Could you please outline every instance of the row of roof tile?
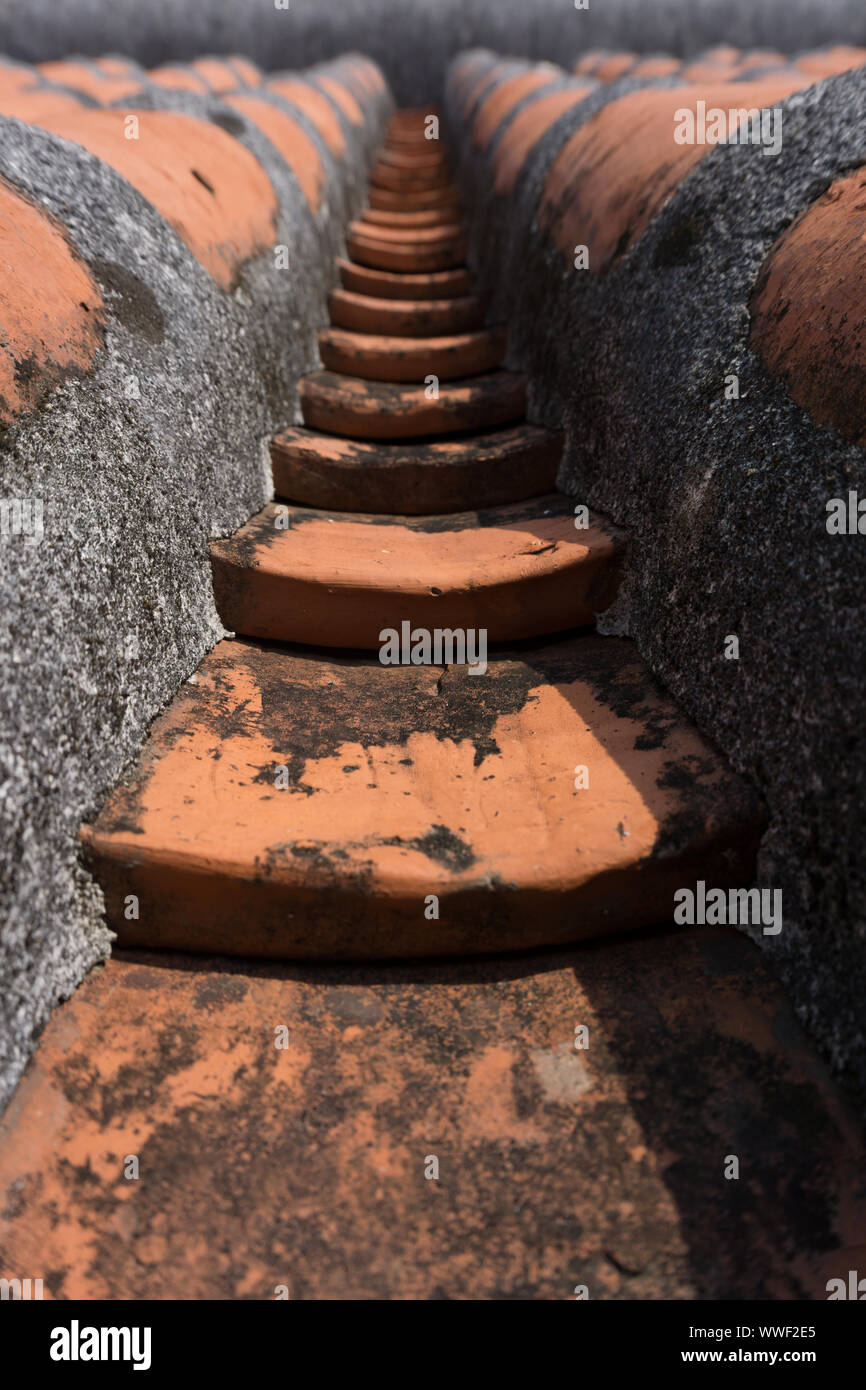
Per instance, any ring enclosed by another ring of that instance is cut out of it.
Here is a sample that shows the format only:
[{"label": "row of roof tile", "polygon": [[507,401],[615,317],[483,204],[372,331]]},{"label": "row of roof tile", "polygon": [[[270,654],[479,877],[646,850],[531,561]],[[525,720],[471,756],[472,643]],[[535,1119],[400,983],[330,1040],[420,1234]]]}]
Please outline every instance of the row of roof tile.
[{"label": "row of roof tile", "polygon": [[[662,71],[659,62],[626,54],[586,54],[573,75],[551,64],[517,63],[479,51],[466,56],[455,67],[452,84],[473,147],[487,157],[495,194],[511,196],[534,151],[563,115],[599,92],[599,83],[610,83],[610,96],[563,141],[545,173],[537,211],[538,232],[571,264],[577,245],[589,247],[591,272],[603,275],[617,266],[637,244],[659,212],[696,166],[716,147],[712,140],[676,141],[676,121],[683,110],[722,109],[744,122],[749,112],[777,107],[787,98],[821,80],[866,65],[866,50],[839,47],[788,59],[765,51],[712,50],[697,60]],[[854,383],[862,366],[859,331],[849,306],[860,302],[866,262],[862,232],[863,171],[839,180],[780,237],[770,252],[753,300],[752,338],[768,367],[783,375],[794,399],[819,423],[833,425],[848,439],[866,442],[866,415]],[[825,354],[828,336],[840,347],[835,373]]]},{"label": "row of roof tile", "polygon": [[589,76],[600,82],[610,82],[625,77],[677,77],[680,81],[690,82],[723,76],[728,80],[736,80],[756,72],[781,67],[793,67],[811,75],[813,80],[838,74],[866,64],[866,48],[841,44],[792,56],[768,49],[743,50],[727,45],[711,48],[692,58],[684,59],[663,53],[647,55],[626,51],[592,50],[584,54],[573,67],[577,75]]},{"label": "row of roof tile", "polygon": [[[353,55],[302,73],[288,72],[265,76],[245,58],[209,58],[146,72],[124,57],[78,58],[30,66],[0,58],[0,117],[13,117],[81,146],[115,170],[153,205],[224,291],[233,288],[241,265],[273,246],[279,200],[266,170],[246,145],[236,138],[225,115],[208,118],[158,106],[174,91],[214,97],[250,121],[268,140],[290,168],[313,214],[318,212],[327,178],[326,157],[345,163],[352,156],[346,131],[363,128],[386,83],[372,61]],[[5,272],[0,297],[0,424],[37,405],[47,385],[88,368],[101,344],[102,299],[95,281],[61,225],[8,180],[0,179],[0,262]]]}]

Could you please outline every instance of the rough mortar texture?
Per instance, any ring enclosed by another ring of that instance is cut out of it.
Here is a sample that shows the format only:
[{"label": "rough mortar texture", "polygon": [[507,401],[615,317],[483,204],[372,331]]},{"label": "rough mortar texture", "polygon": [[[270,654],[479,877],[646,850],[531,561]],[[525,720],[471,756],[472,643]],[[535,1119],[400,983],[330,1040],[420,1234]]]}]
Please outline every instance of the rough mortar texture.
[{"label": "rough mortar texture", "polygon": [[[156,210],[125,179],[80,147],[13,120],[0,118],[0,174],[57,218],[96,278],[107,306],[105,348],[91,373],[54,391],[40,409],[0,433],[4,497],[43,500],[44,537],[7,536],[0,543],[0,1104],[6,1100],[48,1015],[110,947],[99,890],[79,865],[77,833],[137,754],[152,720],[223,632],[214,607],[207,542],[230,533],[271,496],[269,436],[295,417],[297,378],[318,363],[316,343],[346,218],[358,208],[367,166],[389,110],[385,94],[355,139],[351,176],[338,171],[321,147],[330,177],[321,208],[314,218],[285,163],[259,132],[234,111],[232,133],[257,155],[277,193],[279,211],[273,242],[290,247],[289,269],[277,270],[272,252],[247,262],[232,294],[222,291]],[[165,97],[159,105],[217,119],[229,110],[204,97]]]},{"label": "rough mortar texture", "polygon": [[[510,318],[510,364],[524,366],[532,379],[530,416],[568,431],[560,482],[574,497],[606,513],[632,536],[624,586],[604,628],[632,636],[649,665],[696,722],[761,789],[771,817],[759,858],[759,884],[783,892],[784,928],[779,936],[755,935],[786,979],[798,1012],[845,1083],[866,1103],[866,952],[866,879],[861,837],[866,811],[866,762],[861,712],[866,626],[866,554],[860,537],[827,535],[826,502],[853,489],[866,492],[866,455],[830,429],[817,427],[749,348],[749,300],[766,254],[780,233],[842,173],[866,161],[866,73],[852,73],[811,87],[783,102],[783,151],[775,159],[750,146],[719,147],[701,161],[623,261],[602,277],[577,271],[538,234],[537,207],[546,172],[567,137],[609,100],[640,85],[627,81],[598,89],[552,126],[531,157],[511,198],[492,198],[488,167],[465,133],[453,144],[462,157],[461,182],[470,213],[473,264],[491,299],[489,319]],[[740,400],[724,401],[725,377],[739,374]],[[466,126],[453,100],[447,110],[452,136]],[[740,660],[723,657],[727,634],[739,636]]]}]

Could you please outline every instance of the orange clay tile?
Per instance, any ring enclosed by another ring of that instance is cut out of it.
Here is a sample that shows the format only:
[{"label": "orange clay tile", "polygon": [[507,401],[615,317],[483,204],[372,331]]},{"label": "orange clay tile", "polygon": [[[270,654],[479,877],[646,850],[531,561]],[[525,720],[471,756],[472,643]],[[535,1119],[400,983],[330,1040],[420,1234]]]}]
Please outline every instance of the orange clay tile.
[{"label": "orange clay tile", "polygon": [[31,124],[47,127],[52,120],[69,112],[85,109],[85,101],[71,93],[55,90],[48,86],[14,90],[7,89],[0,85],[0,115],[13,117]]},{"label": "orange clay tile", "polygon": [[252,61],[240,55],[234,54],[228,60],[241,85],[248,87],[256,87],[262,84],[264,77],[263,73]]},{"label": "orange clay tile", "polygon": [[383,235],[388,229],[368,228],[367,224],[355,223],[346,233],[346,245],[348,253],[354,261],[373,268],[412,273],[449,269],[461,266],[465,260],[466,248],[463,232],[461,228],[447,227],[442,237],[434,239],[405,238]]},{"label": "orange clay tile", "polygon": [[753,292],[751,342],[773,374],[782,378],[796,403],[808,411],[817,424],[835,427],[846,439],[866,444],[866,410],[863,392],[866,356],[862,327],[866,313],[866,169],[861,168],[835,183],[788,227],[769,252]]},{"label": "orange clay tile", "polygon": [[722,82],[729,81],[733,73],[733,65],[727,65],[715,62],[708,62],[696,61],[684,65],[677,76],[682,83],[692,85],[707,83],[715,84]]},{"label": "orange clay tile", "polygon": [[438,106],[431,105],[422,107],[410,108],[403,108],[393,113],[388,126],[388,134],[399,132],[412,134],[416,133],[423,134],[426,120],[428,116],[441,116],[441,112]]},{"label": "orange clay tile", "polygon": [[351,440],[292,427],[280,432],[271,443],[275,494],[310,506],[364,512],[389,512],[402,515],[423,515],[464,510],[472,506],[494,506],[544,494],[554,488],[562,446],[562,437],[527,423],[498,431],[420,444],[385,444]]},{"label": "orange clay tile", "polygon": [[328,76],[322,76],[317,79],[318,85],[346,117],[352,125],[360,127],[364,122],[363,112],[358,102],[349,89],[344,83]]},{"label": "orange clay tile", "polygon": [[416,338],[446,334],[463,333],[483,326],[484,306],[481,300],[473,296],[431,301],[392,300],[336,289],[329,294],[328,305],[331,322],[336,326],[358,333],[383,333]]},{"label": "orange clay tile", "polygon": [[730,65],[735,65],[739,58],[743,55],[744,51],[734,46],[722,44],[707,48],[700,56],[704,61]]},{"label": "orange clay tile", "polygon": [[383,182],[380,186],[392,187],[396,190],[437,187],[448,183],[452,176],[449,164],[438,154],[430,156],[426,151],[400,154],[383,148],[378,154],[376,168],[385,171],[387,184]]},{"label": "orange clay tile", "polygon": [[685,83],[729,80],[741,60],[747,56],[746,52],[733,47],[723,45],[705,51],[690,58],[684,62],[679,74],[680,80]]},{"label": "orange clay tile", "polygon": [[610,83],[629,75],[637,59],[637,54],[624,52],[605,56],[593,70],[592,75],[595,81],[603,83]]},{"label": "orange clay tile", "polygon": [[768,77],[741,83],[639,90],[610,103],[569,138],[548,173],[539,210],[539,223],[563,255],[572,258],[577,243],[590,247],[590,269],[603,273],[638,241],[651,220],[696,164],[716,147],[710,144],[678,144],[674,137],[677,110],[695,108],[698,101],[727,110],[772,106],[804,84],[804,77],[790,74],[778,78]]},{"label": "orange clay tile", "polygon": [[339,119],[331,102],[315,87],[299,78],[281,78],[266,81],[266,89],[297,107],[307,118],[323,139],[331,153],[340,158],[344,157],[347,150],[346,139]]},{"label": "orange clay tile", "polygon": [[360,236],[376,242],[403,246],[427,247],[453,241],[462,235],[462,227],[460,222],[452,218],[445,222],[428,226],[406,225],[390,226],[386,224],[373,224],[360,220],[354,221],[349,226],[347,233]]},{"label": "orange clay tile", "polygon": [[354,80],[366,96],[376,95],[386,90],[386,84],[383,74],[376,63],[360,54],[354,54],[347,64],[350,71],[354,76]]},{"label": "orange clay tile", "polygon": [[[404,968],[258,964],[253,973],[232,962],[133,954],[98,968],[53,1016],[0,1129],[0,1195],[6,1270],[39,1273],[47,1300],[272,1300],[279,1285],[295,1300],[573,1300],[575,1284],[586,1285],[591,1300],[825,1300],[827,1280],[864,1266],[863,1139],[826,1069],[814,1056],[762,953],[737,932],[705,928],[506,962],[426,963],[421,976]],[[720,1151],[744,1156],[748,1201],[737,1200],[720,1176]],[[124,1158],[139,1155],[140,1181],[123,1179]],[[438,1181],[423,1180],[431,1153],[439,1163]],[[586,1027],[589,1048],[575,1049],[576,1025]],[[286,1049],[274,1047],[279,1027],[288,1029]]]},{"label": "orange clay tile", "polygon": [[[582,54],[574,63],[573,71],[578,75],[591,77],[598,66],[609,54],[609,50],[599,49],[591,49]],[[637,54],[631,54],[632,59],[636,58]]]},{"label": "orange clay tile", "polygon": [[210,88],[203,76],[198,73],[190,66],[171,63],[148,71],[148,79],[153,83],[168,90],[189,91],[200,93],[210,93]]},{"label": "orange clay tile", "polygon": [[463,99],[463,117],[468,121],[483,95],[508,77],[509,65],[506,61],[498,61],[475,76],[467,85]]},{"label": "orange clay tile", "polygon": [[396,130],[386,134],[383,142],[379,149],[379,153],[391,152],[411,156],[426,156],[433,153],[441,156],[445,148],[445,142],[438,138],[428,138],[423,127],[414,131],[404,130]]},{"label": "orange clay tile", "polygon": [[156,111],[136,111],[140,124],[140,139],[126,140],[124,123],[129,111],[112,111],[84,111],[45,122],[48,129],[79,144],[112,166],[148,199],[222,288],[231,289],[244,262],[273,246],[278,207],[276,195],[262,166],[243,145],[215,124],[182,114]]},{"label": "orange clay tile", "polygon": [[428,142],[429,149],[408,150],[403,146],[398,145],[394,147],[387,145],[380,150],[378,156],[379,162],[395,169],[418,170],[439,170],[448,167],[445,158],[436,148],[436,142]]},{"label": "orange clay tile", "polygon": [[404,274],[375,269],[338,258],[336,262],[342,286],[354,293],[399,300],[419,299],[426,300],[465,296],[471,289],[471,278],[468,271],[464,268],[420,274]]},{"label": "orange clay tile", "polygon": [[40,72],[28,64],[16,62],[0,56],[0,92],[4,93],[37,88],[45,84]]},{"label": "orange clay tile", "polygon": [[628,72],[629,78],[655,78],[671,76],[679,72],[682,65],[682,59],[660,54],[640,59]]},{"label": "orange clay tile", "polygon": [[68,60],[40,63],[36,69],[45,80],[73,90],[93,98],[102,105],[107,105],[142,92],[143,75],[132,69],[112,74],[96,69],[93,63],[72,59]]},{"label": "orange clay tile", "polygon": [[128,77],[140,71],[138,65],[131,59],[121,56],[110,54],[92,58],[89,61],[107,76],[116,77]]},{"label": "orange clay tile", "polygon": [[22,412],[34,410],[47,392],[67,379],[85,375],[102,346],[103,300],[90,272],[68,241],[65,232],[47,213],[0,179],[0,424],[8,425]]},{"label": "orange clay tile", "polygon": [[639,58],[635,52],[625,51],[612,52],[608,50],[600,49],[587,52],[576,64],[574,70],[578,75],[590,76],[599,81],[608,82],[630,69]]},{"label": "orange clay tile", "polygon": [[433,208],[440,209],[459,205],[459,193],[453,183],[439,188],[419,189],[404,191],[371,186],[369,190],[369,203],[372,208],[383,210],[393,210],[406,211]]},{"label": "orange clay tile", "polygon": [[441,113],[438,108],[432,106],[427,110],[418,112],[409,120],[400,119],[399,113],[389,121],[385,132],[384,143],[391,145],[402,142],[408,145],[414,144],[420,149],[436,142],[427,139],[427,121],[429,116],[441,118]]},{"label": "orange clay tile", "polygon": [[234,91],[241,85],[238,74],[234,67],[231,58],[203,57],[190,62],[189,67],[202,78],[213,93],[218,94]]},{"label": "orange clay tile", "polygon": [[408,519],[317,511],[271,504],[228,539],[210,542],[216,606],[226,628],[242,636],[331,647],[379,649],[381,631],[408,621],[414,627],[486,630],[488,642],[512,641],[585,626],[612,603],[618,580],[622,536],[593,516],[587,529],[576,530],[571,501],[558,494],[487,511]]},{"label": "orange clay tile", "polygon": [[437,147],[438,141],[433,139],[427,139],[423,130],[415,133],[393,133],[388,136],[383,148],[408,153],[419,153],[428,149]]},{"label": "orange clay tile", "polygon": [[845,72],[866,65],[866,48],[843,45],[836,45],[824,50],[819,50],[799,55],[795,60],[797,67],[809,74],[815,80]]},{"label": "orange clay tile", "polygon": [[684,71],[694,65],[704,65],[708,67],[731,69],[745,56],[748,50],[744,50],[732,45],[719,44],[689,55],[684,60]]},{"label": "orange clay tile", "polygon": [[423,135],[416,139],[408,142],[402,134],[394,137],[386,137],[378,151],[378,157],[386,161],[391,160],[397,164],[405,164],[412,168],[415,163],[447,163],[447,152],[444,142],[438,138],[427,138]]},{"label": "orange clay tile", "polygon": [[447,168],[441,165],[431,169],[423,167],[399,168],[379,162],[373,169],[370,178],[371,187],[399,193],[438,192],[449,187],[451,176]]},{"label": "orange clay tile", "polygon": [[[386,958],[505,951],[615,934],[669,918],[677,889],[699,877],[723,888],[752,882],[754,851],[762,820],[756,800],[654,685],[630,643],[585,635],[489,656],[484,675],[459,665],[382,665],[375,656],[338,658],[237,641],[221,642],[155,723],[136,769],[83,834],[87,860],[104,891],[108,921],[120,944],[287,958]],[[575,791],[575,766],[587,768],[589,787]],[[439,898],[438,919],[424,914],[430,894]],[[130,895],[138,899],[138,918],[125,912]]]},{"label": "orange clay tile", "polygon": [[732,75],[736,77],[756,71],[778,67],[788,67],[789,60],[785,55],[773,50],[751,50],[743,54],[741,58],[734,66]]},{"label": "orange clay tile", "polygon": [[404,337],[380,334],[358,333],[332,327],[319,332],[318,342],[321,359],[326,369],[381,381],[422,382],[431,373],[444,380],[470,376],[489,371],[502,364],[506,345],[505,328],[485,329],[441,337]]},{"label": "orange clay tile", "polygon": [[455,95],[461,102],[465,102],[466,96],[472,85],[476,83],[482,70],[487,71],[486,54],[477,50],[458,57],[453,66],[450,82]]},{"label": "orange clay tile", "polygon": [[534,99],[517,113],[506,129],[493,154],[494,190],[498,195],[512,191],[532,151],[558,118],[585,100],[591,88],[583,84],[573,83],[569,87]]},{"label": "orange clay tile", "polygon": [[312,211],[319,211],[325,176],[325,170],[316,145],[299,123],[273,103],[252,93],[245,92],[223,97],[226,103],[250,119],[268,138],[292,170]]},{"label": "orange clay tile", "polygon": [[485,429],[518,421],[525,415],[526,383],[522,374],[502,371],[442,384],[438,388],[438,398],[431,395],[433,387],[370,381],[324,371],[307,375],[300,383],[300,397],[304,423],[310,427],[359,439],[410,439],[433,435]]},{"label": "orange clay tile", "polygon": [[541,64],[507,79],[491,91],[480,104],[476,112],[472,127],[473,143],[480,148],[487,148],[498,128],[527,96],[562,76],[561,70],[552,65],[548,66]]},{"label": "orange clay tile", "polygon": [[446,225],[454,221],[457,215],[453,206],[440,209],[423,209],[416,211],[401,212],[396,210],[389,210],[366,208],[359,213],[359,221],[376,226],[417,228]]}]

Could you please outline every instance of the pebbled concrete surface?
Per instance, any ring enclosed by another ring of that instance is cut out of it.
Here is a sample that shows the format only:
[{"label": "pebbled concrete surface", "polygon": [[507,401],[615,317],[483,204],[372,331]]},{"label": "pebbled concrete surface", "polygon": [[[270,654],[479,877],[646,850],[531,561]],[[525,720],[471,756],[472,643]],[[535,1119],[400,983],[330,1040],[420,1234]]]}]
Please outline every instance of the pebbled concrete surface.
[{"label": "pebbled concrete surface", "polygon": [[481,44],[502,52],[570,64],[583,50],[597,47],[690,54],[717,43],[788,50],[836,41],[866,43],[866,10],[855,0],[711,0],[592,0],[587,10],[576,10],[570,0],[419,0],[291,0],[288,9],[276,10],[273,0],[149,0],[79,0],[2,0],[0,7],[0,51],[31,61],[111,51],[127,54],[148,65],[215,52],[241,52],[267,69],[305,66],[354,47],[381,63],[399,102],[407,104],[438,99],[448,61],[461,50]]},{"label": "pebbled concrete surface", "polygon": [[[861,716],[866,617],[866,559],[861,538],[826,534],[826,500],[866,486],[866,456],[830,429],[817,427],[750,350],[749,302],[767,253],[784,228],[838,176],[866,160],[866,74],[855,72],[809,88],[784,102],[784,151],[775,159],[743,145],[711,151],[662,210],[629,254],[601,277],[578,272],[539,238],[536,216],[544,176],[568,135],[610,99],[635,87],[628,80],[597,91],[554,125],[537,147],[510,200],[486,199],[478,154],[461,137],[463,192],[472,211],[473,263],[493,298],[491,318],[510,315],[510,361],[531,375],[530,418],[568,430],[560,485],[628,530],[632,538],[621,600],[605,621],[608,630],[631,634],[651,668],[695,721],[760,788],[772,817],[759,860],[760,883],[783,891],[784,929],[763,945],[780,967],[801,1016],[846,1083],[866,1102],[866,1038],[862,1006],[866,976],[862,827],[866,813],[866,775]],[[725,376],[739,374],[740,400],[724,401]],[[739,636],[740,660],[724,659],[726,635]]]},{"label": "pebbled concrete surface", "polygon": [[51,1009],[109,949],[100,893],[79,866],[77,834],[139,749],[151,721],[223,632],[212,601],[208,538],[229,534],[271,496],[269,436],[294,418],[297,379],[317,363],[316,334],[322,323],[344,220],[357,209],[366,164],[386,115],[387,98],[371,104],[368,129],[357,149],[357,167],[348,183],[331,161],[327,198],[314,218],[281,157],[252,125],[217,101],[193,97],[153,98],[159,105],[214,119],[230,114],[233,134],[257,154],[276,192],[279,212],[273,240],[290,248],[289,269],[277,271],[272,253],[247,262],[232,293],[221,291],[173,230],[123,178],[79,147],[11,119],[0,119],[0,175],[55,216],[94,275],[105,302],[105,348],[90,374],[60,386],[39,408],[0,434],[4,498],[42,499],[44,534],[37,544],[20,535],[0,539],[0,920],[0,1105],[7,1098]]}]

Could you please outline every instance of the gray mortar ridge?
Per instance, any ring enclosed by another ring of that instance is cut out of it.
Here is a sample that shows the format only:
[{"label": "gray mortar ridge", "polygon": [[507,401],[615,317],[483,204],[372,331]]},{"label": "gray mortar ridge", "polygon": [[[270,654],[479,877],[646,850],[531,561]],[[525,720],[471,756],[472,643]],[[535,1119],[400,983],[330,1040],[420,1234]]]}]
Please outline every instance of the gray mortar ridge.
[{"label": "gray mortar ridge", "polygon": [[[477,159],[470,156],[461,179],[472,217],[474,254],[489,284],[505,287],[512,357],[532,376],[531,416],[568,430],[560,481],[576,500],[589,502],[631,533],[623,595],[602,628],[627,633],[684,710],[761,789],[771,815],[758,865],[758,883],[783,892],[785,926],[779,937],[757,939],[782,973],[800,1015],[846,1085],[866,1102],[866,1042],[862,1001],[866,992],[866,875],[860,838],[866,812],[866,762],[860,717],[866,631],[866,557],[859,539],[826,534],[826,501],[854,487],[866,492],[866,455],[831,429],[817,428],[749,349],[749,299],[767,253],[780,233],[838,177],[866,160],[866,73],[855,72],[816,84],[783,102],[783,152],[774,159],[749,146],[719,147],[701,160],[621,264],[602,276],[580,275],[538,233],[537,208],[544,177],[566,137],[628,83],[600,91],[556,124],[537,148],[511,199],[486,202]],[[723,401],[724,378],[731,372],[740,377],[741,400]],[[724,638],[731,632],[740,637],[740,661],[723,659]]]},{"label": "gray mortar ridge", "polygon": [[[0,118],[0,174],[58,218],[99,284],[107,306],[105,347],[90,374],[54,390],[42,406],[1,433],[5,496],[43,499],[45,535],[38,545],[13,537],[0,545],[0,907],[0,1108],[8,1097],[49,1014],[110,948],[99,890],[78,862],[77,832],[132,763],[153,720],[223,632],[213,605],[207,539],[232,533],[272,495],[267,440],[293,415],[298,377],[319,363],[314,333],[322,321],[341,229],[327,209],[314,219],[289,170],[265,137],[244,119],[237,136],[258,156],[279,197],[279,218],[274,241],[291,247],[290,269],[277,272],[272,251],[245,264],[233,293],[224,293],[156,210],[116,172],[80,147],[13,119]],[[214,98],[183,96],[159,101],[162,107],[202,115],[232,111]],[[389,109],[385,95],[366,112],[370,131],[355,146],[369,159]],[[363,189],[363,158],[345,204],[331,181],[340,219],[355,209]]]}]

